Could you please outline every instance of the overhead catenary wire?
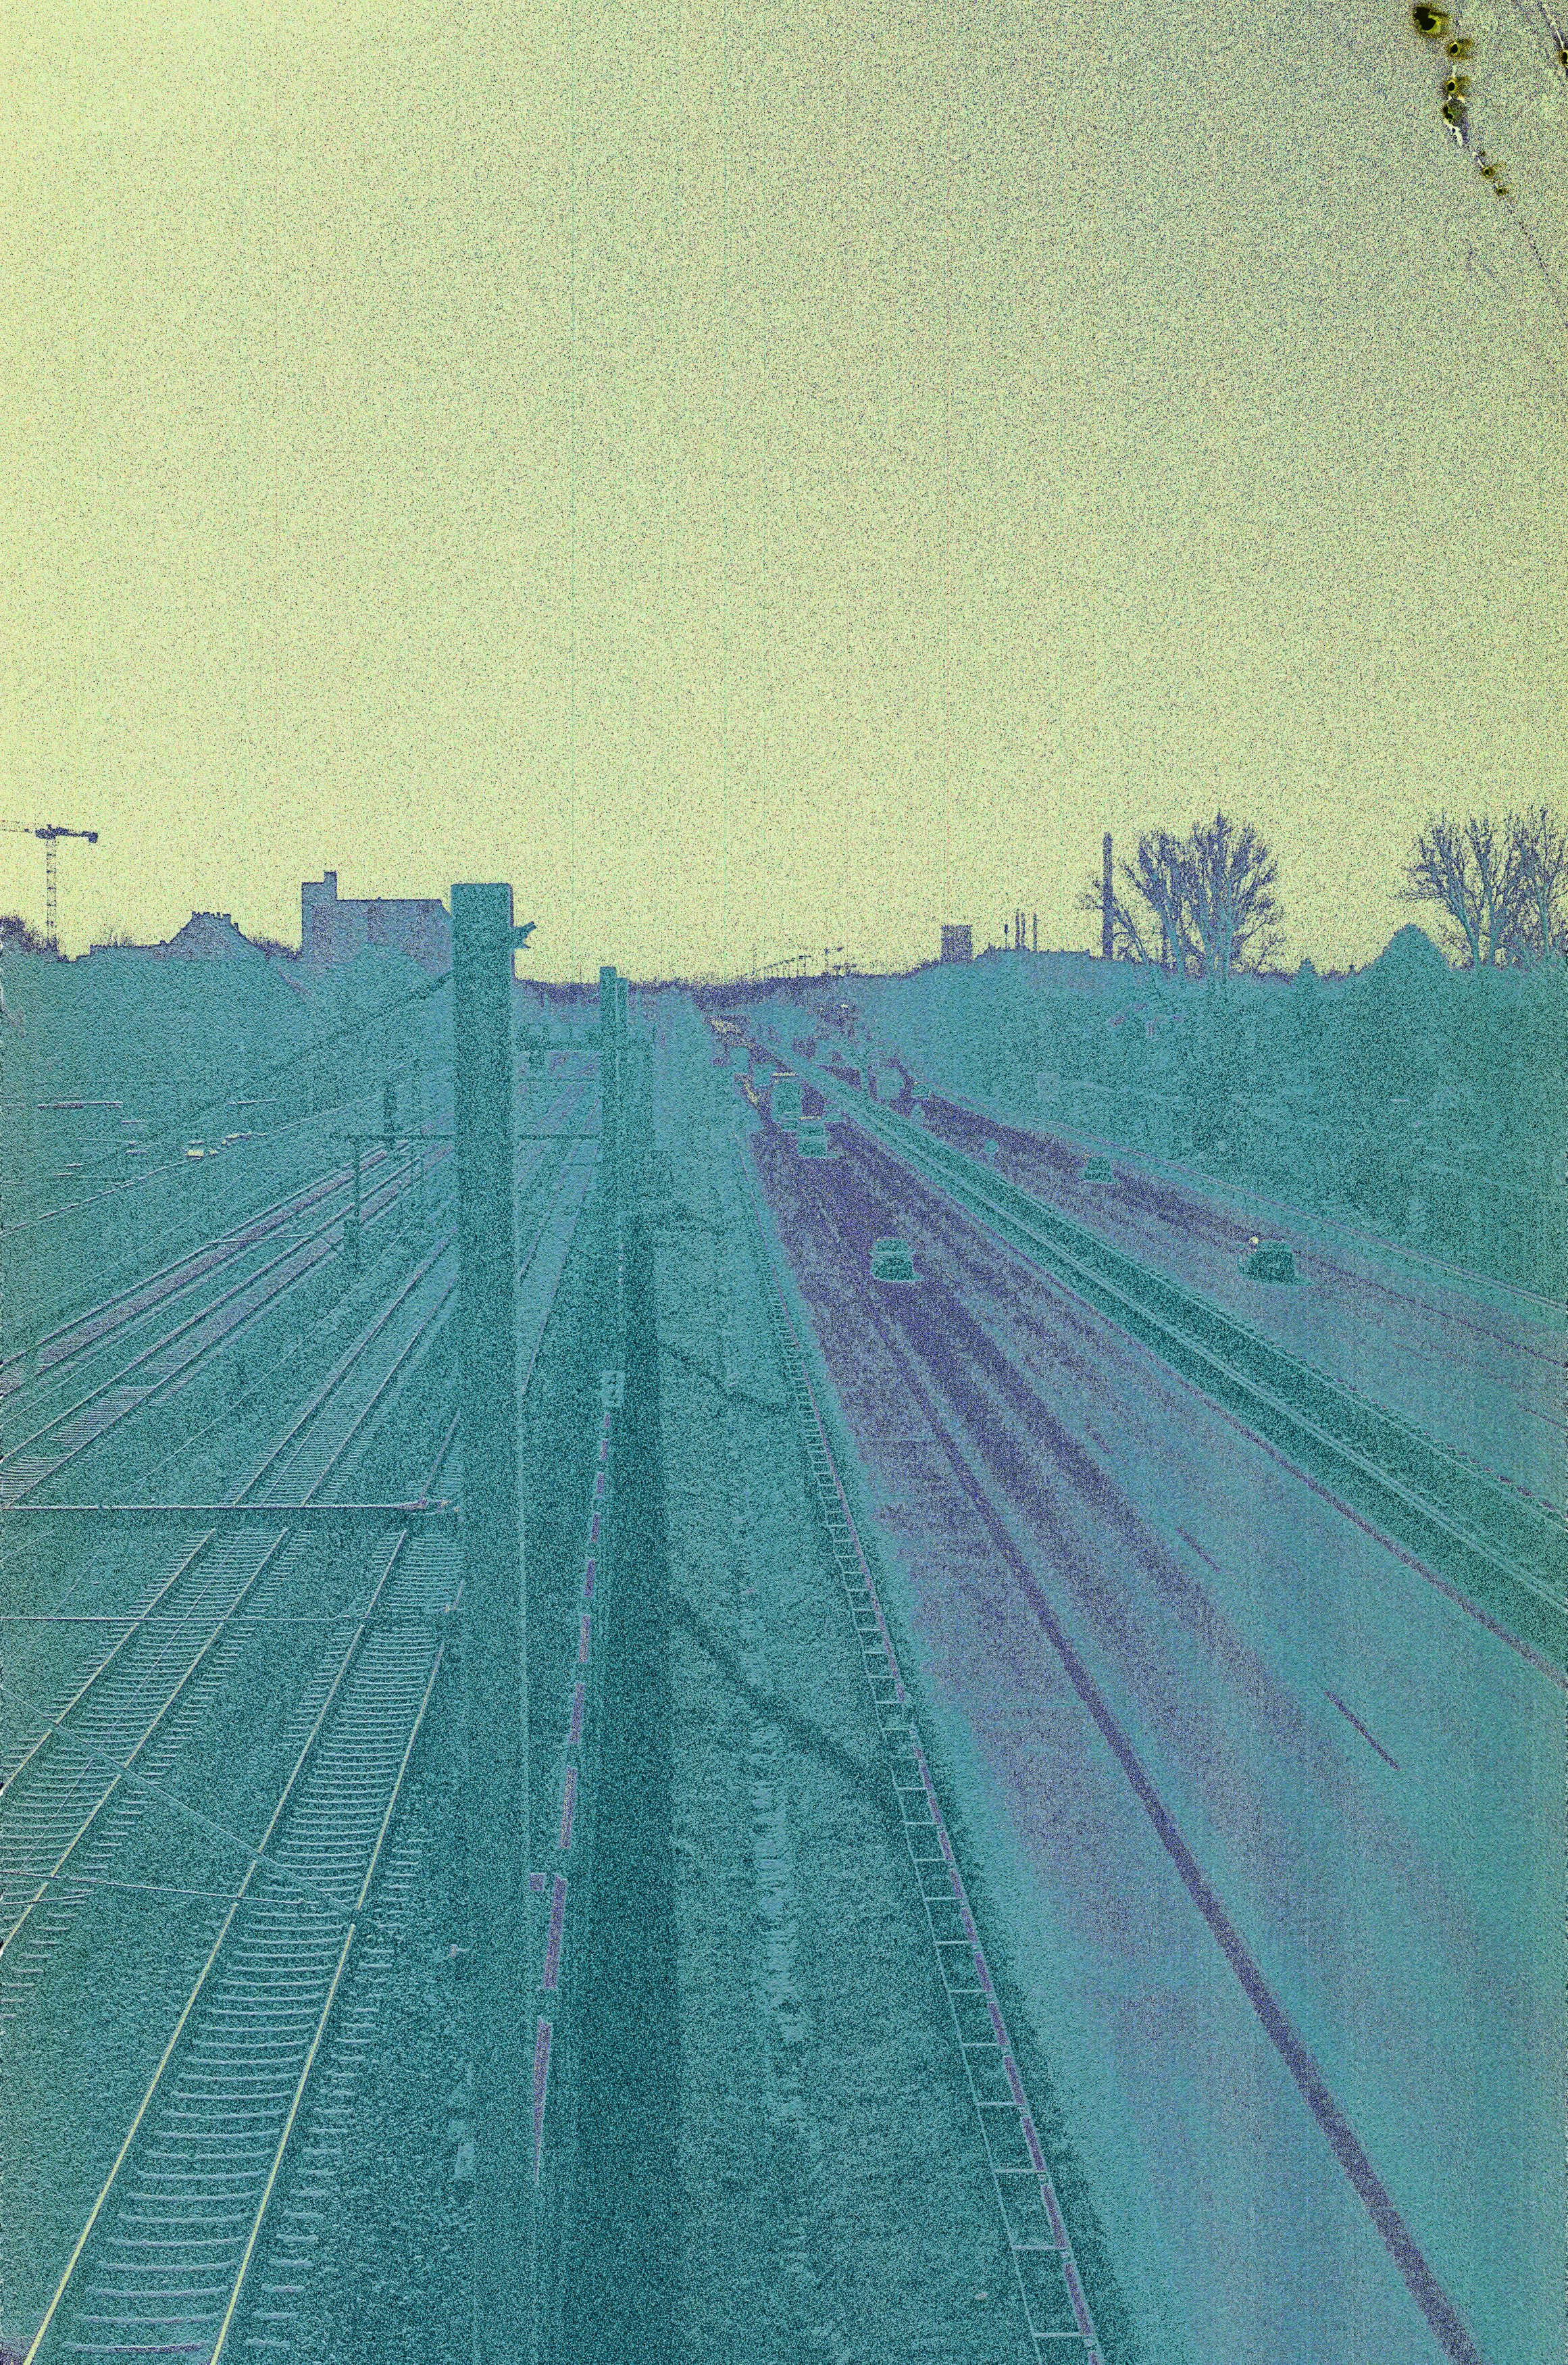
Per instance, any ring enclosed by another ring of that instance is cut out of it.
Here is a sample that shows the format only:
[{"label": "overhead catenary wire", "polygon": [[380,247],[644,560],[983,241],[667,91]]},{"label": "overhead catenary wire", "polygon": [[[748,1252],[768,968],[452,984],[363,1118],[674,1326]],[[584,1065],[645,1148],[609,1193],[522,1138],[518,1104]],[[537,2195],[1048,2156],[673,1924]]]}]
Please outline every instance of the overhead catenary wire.
[{"label": "overhead catenary wire", "polygon": [[[302,1069],[310,1061],[359,1037],[392,1017],[424,1004],[451,982],[449,969],[412,989],[402,992],[345,1019],[303,1043],[294,1046],[252,1072],[247,1080],[252,1089]],[[250,1096],[228,1090],[182,1103],[178,1109],[149,1126],[141,1140],[146,1147],[184,1138],[201,1128],[200,1120],[234,1106],[237,1100]],[[365,1098],[373,1088],[367,1086],[333,1103],[330,1110],[316,1108],[286,1122],[290,1125],[308,1123]],[[276,1138],[285,1128],[278,1126],[251,1138],[261,1142]]]}]

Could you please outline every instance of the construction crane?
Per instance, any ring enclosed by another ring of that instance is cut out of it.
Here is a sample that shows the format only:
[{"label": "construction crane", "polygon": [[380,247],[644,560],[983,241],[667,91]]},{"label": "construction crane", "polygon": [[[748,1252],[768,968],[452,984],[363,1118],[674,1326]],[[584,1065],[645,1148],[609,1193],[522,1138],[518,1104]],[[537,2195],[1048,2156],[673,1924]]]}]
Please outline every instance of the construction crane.
[{"label": "construction crane", "polygon": [[46,854],[46,941],[50,949],[58,950],[57,903],[57,843],[61,838],[73,837],[96,844],[96,831],[73,829],[60,824],[29,825],[12,823],[0,823],[0,828],[13,834],[32,835],[45,842]]}]

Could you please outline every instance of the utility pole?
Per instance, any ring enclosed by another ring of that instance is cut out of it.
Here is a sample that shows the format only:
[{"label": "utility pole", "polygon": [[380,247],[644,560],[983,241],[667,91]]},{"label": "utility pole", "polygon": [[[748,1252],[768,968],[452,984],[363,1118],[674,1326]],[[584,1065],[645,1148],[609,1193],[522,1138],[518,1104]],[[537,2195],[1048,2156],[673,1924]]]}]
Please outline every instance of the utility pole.
[{"label": "utility pole", "polygon": [[1113,856],[1111,833],[1105,832],[1103,842],[1102,913],[1102,957],[1108,961],[1112,958],[1114,950],[1113,922]]},{"label": "utility pole", "polygon": [[534,926],[514,927],[509,884],[453,885],[454,1099],[458,1199],[464,1616],[462,1627],[467,1762],[467,1870],[472,1955],[470,2052],[475,2105],[472,2365],[523,2365],[535,2355],[534,2194],[532,2151],[533,1970],[529,1879],[527,1634],[515,1311],[512,953]]},{"label": "utility pole", "polygon": [[1031,948],[1032,952],[1037,953],[1037,912],[1031,914]]}]

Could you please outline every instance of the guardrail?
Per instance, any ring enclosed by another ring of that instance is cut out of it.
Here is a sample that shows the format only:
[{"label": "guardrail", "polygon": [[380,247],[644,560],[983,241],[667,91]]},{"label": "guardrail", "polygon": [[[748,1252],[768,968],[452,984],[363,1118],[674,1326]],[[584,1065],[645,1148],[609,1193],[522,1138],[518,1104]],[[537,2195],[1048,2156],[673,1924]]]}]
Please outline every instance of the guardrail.
[{"label": "guardrail", "polygon": [[1568,1664],[1568,1529],[1551,1509],[1507,1488],[1474,1463],[1286,1351],[1180,1284],[1134,1260],[1089,1229],[877,1103],[813,1073],[823,1098],[848,1110],[873,1137],[938,1182],[993,1229],[1138,1340],[1463,1596],[1482,1615],[1559,1668]]}]

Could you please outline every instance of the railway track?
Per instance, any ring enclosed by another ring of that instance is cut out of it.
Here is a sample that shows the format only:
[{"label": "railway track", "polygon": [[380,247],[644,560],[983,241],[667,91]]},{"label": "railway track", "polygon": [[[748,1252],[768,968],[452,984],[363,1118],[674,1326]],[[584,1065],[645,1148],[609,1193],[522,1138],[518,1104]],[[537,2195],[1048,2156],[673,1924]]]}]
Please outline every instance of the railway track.
[{"label": "railway track", "polygon": [[[357,1946],[364,1955],[367,1909],[386,1856],[398,1799],[443,1662],[450,1615],[460,1598],[454,1533],[400,1530],[381,1543],[369,1597],[321,1664],[301,1708],[312,1717],[291,1769],[26,2355],[224,2354],[284,2348],[319,2237],[323,2160],[312,2158],[284,2191],[283,2161],[323,2057],[323,2038]],[[27,1829],[39,1849],[64,1836],[20,1920],[57,1900],[72,1857],[96,1826],[106,1865],[122,1835],[111,1815],[140,1771],[153,1790],[176,1771],[197,1712],[196,1691],[299,1576],[308,1544],[275,1516],[340,1483],[376,1415],[448,1306],[454,1278],[443,1243],[364,1330],[307,1405],[249,1472],[235,1499],[256,1508],[255,1529],[198,1541],[40,1734],[0,1806],[0,1838]],[[521,1247],[528,1333],[542,1334],[591,1178],[592,1154],[565,1157]],[[319,2122],[346,2130],[353,2079],[339,2057]],[[425,1474],[424,1495],[440,1484],[457,1437],[454,1417]],[[387,1975],[386,1934],[373,1944],[368,1993]],[[524,1339],[530,1372],[539,1336]],[[103,1725],[86,1739],[90,1706]]]},{"label": "railway track", "polygon": [[[451,1252],[443,1241],[363,1329],[230,1499],[235,1511],[255,1506],[255,1526],[224,1533],[207,1529],[129,1617],[123,1631],[101,1654],[80,1653],[41,1723],[0,1743],[0,1954],[5,1954],[146,1752],[176,1753],[215,1686],[223,1679],[244,1627],[280,1610],[297,1579],[303,1541],[265,1520],[268,1503],[305,1507],[319,1502],[351,1466],[353,1454],[449,1308],[456,1280]],[[581,1205],[581,1188],[592,1161],[567,1159],[523,1250],[524,1309],[540,1326],[560,1276]]]},{"label": "railway track", "polygon": [[0,1362],[0,1400],[16,1394],[28,1384],[41,1390],[50,1377],[104,1342],[165,1307],[212,1273],[217,1273],[350,1186],[346,1167],[284,1196],[212,1240],[58,1325]]},{"label": "railway track", "polygon": [[[151,1406],[176,1392],[256,1322],[273,1313],[330,1260],[342,1242],[347,1178],[337,1175],[204,1250],[196,1257],[63,1327],[50,1340],[57,1389],[62,1369],[128,1328],[133,1328],[211,1274],[223,1276],[232,1262],[323,1202],[330,1212],[309,1231],[260,1263],[206,1296],[204,1302],[64,1403],[20,1437],[13,1437],[0,1461],[0,1508],[25,1501],[81,1453]],[[365,1230],[389,1214],[425,1174],[423,1160],[412,1185],[401,1169],[373,1185],[361,1208]],[[581,1100],[583,1086],[560,1095],[551,1115],[566,1123]],[[364,1162],[373,1175],[384,1154],[376,1149]],[[442,1145],[434,1153],[437,1161],[448,1154]]]},{"label": "railway track", "polygon": [[[235,1508],[255,1505],[254,1525],[222,1536],[209,1528],[194,1541],[119,1636],[71,1686],[17,1749],[12,1743],[0,1805],[0,1961],[7,1965],[12,1947],[125,1785],[140,1799],[178,1754],[207,1698],[230,1671],[246,1624],[282,1609],[308,1549],[268,1507],[286,1480],[299,1503],[317,1501],[348,1467],[354,1448],[412,1354],[446,1311],[455,1284],[451,1251],[443,1243],[357,1338],[311,1400],[234,1493]],[[112,1837],[124,1836],[123,1814]]]},{"label": "railway track", "polygon": [[[17,1301],[0,1368],[0,1397],[83,1339],[97,1316],[121,1308],[138,1296],[164,1295],[194,1266],[243,1247],[246,1235],[286,1217],[292,1205],[348,1185],[342,1129],[373,1119],[368,1099],[364,1096],[238,1143],[196,1164],[182,1152],[170,1164],[118,1180],[86,1199],[6,1223],[3,1236]],[[69,1276],[90,1283],[95,1270],[116,1280],[108,1297],[82,1305]],[[231,1164],[258,1151],[274,1163],[282,1149],[281,1172]],[[55,1303],[63,1280],[72,1311],[63,1320],[41,1311]],[[243,1215],[218,1214],[239,1200]]]},{"label": "railway track", "polygon": [[770,1255],[755,1191],[736,1144],[734,1153],[746,1231],[762,1284],[763,1302],[797,1429],[807,1454],[818,1518],[853,1620],[867,1689],[982,2146],[993,2185],[1032,2353],[1040,2365],[1071,2358],[1100,2365],[1098,2337],[1080,2267],[933,1777],[931,1764],[884,1610],[872,1564],[853,1515],[812,1380],[805,1349],[793,1323]]},{"label": "railway track", "polygon": [[[342,1243],[343,1217],[350,1212],[351,1173],[346,1164],[263,1207],[216,1238],[72,1317],[0,1362],[0,1403],[23,1395],[37,1408],[73,1384],[73,1376],[98,1351],[117,1345],[126,1359],[115,1379],[125,1379],[148,1358],[174,1346],[179,1339],[259,1276],[256,1260],[283,1235],[288,1243],[271,1268],[308,1247],[328,1253]],[[450,1157],[450,1144],[432,1135],[429,1151],[412,1160],[406,1143],[395,1171],[380,1172],[388,1164],[383,1149],[372,1147],[362,1160],[362,1182],[368,1177],[371,1189],[362,1213],[367,1226],[411,1187],[417,1191]],[[188,1293],[213,1280],[221,1285],[195,1312],[152,1339],[138,1340],[138,1331],[169,1313]],[[583,1096],[582,1080],[567,1077],[544,1114],[548,1127],[568,1125]],[[74,1403],[59,1407],[40,1430],[78,1411]],[[301,1236],[293,1227],[314,1214],[320,1218],[310,1231]],[[115,1382],[105,1378],[88,1391],[89,1403]],[[6,1458],[23,1450],[23,1441],[11,1437]]]},{"label": "railway track", "polygon": [[[136,1416],[185,1386],[200,1368],[234,1343],[259,1317],[276,1313],[337,1251],[338,1221],[322,1226],[230,1284],[13,1444],[0,1459],[0,1509],[25,1501],[50,1479]],[[394,1182],[373,1194],[364,1212],[366,1223],[388,1214],[400,1194]]]},{"label": "railway track", "polygon": [[424,1564],[398,1581],[409,1544],[401,1533],[387,1552],[363,1615],[341,1654],[324,1698],[26,2355],[184,2355],[215,2360],[229,2343],[283,2160],[363,1919],[404,1779],[446,1653],[445,1622],[453,1579],[452,1545],[426,1538]]},{"label": "railway track", "polygon": [[1140,1263],[1051,1206],[908,1121],[827,1081],[820,1088],[846,1110],[878,1146],[955,1198],[989,1228],[1145,1346],[1337,1498],[1361,1515],[1452,1586],[1485,1618],[1559,1670],[1568,1664],[1568,1613],[1563,1597],[1568,1541],[1562,1519],[1398,1418],[1321,1373],[1180,1284]]}]

